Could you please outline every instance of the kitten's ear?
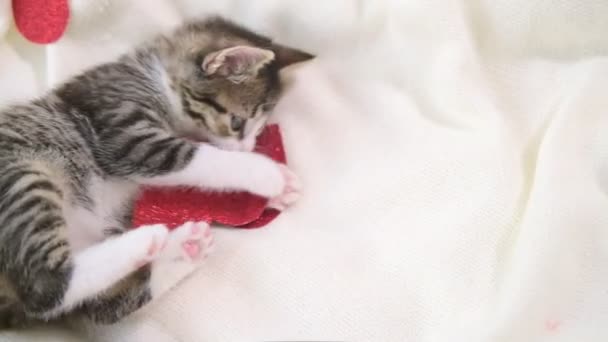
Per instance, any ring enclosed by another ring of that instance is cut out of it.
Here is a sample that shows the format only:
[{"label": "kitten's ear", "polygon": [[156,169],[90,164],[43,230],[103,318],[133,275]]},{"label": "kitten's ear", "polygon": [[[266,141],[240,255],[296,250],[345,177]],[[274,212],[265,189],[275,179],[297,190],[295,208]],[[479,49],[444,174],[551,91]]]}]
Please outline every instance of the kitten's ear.
[{"label": "kitten's ear", "polygon": [[251,77],[256,76],[259,70],[265,65],[275,59],[275,54],[273,51],[250,46],[236,46],[210,53],[204,59],[202,66],[204,72],[208,75],[217,75],[225,77],[236,83],[240,83]]},{"label": "kitten's ear", "polygon": [[316,57],[309,53],[296,49],[285,46],[278,44],[273,44],[271,48],[275,55],[275,59],[277,64],[280,69],[290,66],[290,65],[310,60]]}]

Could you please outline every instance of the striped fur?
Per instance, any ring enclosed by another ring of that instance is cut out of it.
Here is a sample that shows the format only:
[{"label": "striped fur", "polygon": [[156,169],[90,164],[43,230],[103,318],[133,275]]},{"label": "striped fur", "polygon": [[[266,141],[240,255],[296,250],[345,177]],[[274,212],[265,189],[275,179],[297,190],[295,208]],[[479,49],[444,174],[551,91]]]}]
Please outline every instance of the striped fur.
[{"label": "striped fur", "polygon": [[[239,160],[254,164],[247,170],[275,170],[271,162],[246,152],[223,154],[195,141],[204,139],[223,148],[247,151],[280,93],[279,70],[292,63],[310,59],[310,55],[274,44],[270,40],[218,18],[188,23],[169,35],[163,35],[143,44],[116,61],[95,67],[74,78],[43,97],[26,104],[13,106],[0,112],[0,324],[13,324],[18,317],[39,320],[55,319],[69,313],[80,313],[100,323],[112,323],[151,300],[150,282],[152,266],[143,267],[97,292],[71,288],[80,271],[78,262],[90,249],[108,238],[121,239],[129,226],[132,204],[140,184],[167,184],[191,186],[206,186],[216,189],[241,189],[264,194],[262,190],[248,187],[249,179],[229,179],[220,184],[198,184],[188,175],[196,174],[201,152],[206,148],[209,163],[220,160],[214,170],[229,174],[228,165],[237,165]],[[273,51],[274,59],[264,63],[251,77],[239,75],[239,83],[223,75],[208,75],[201,67],[208,54],[234,46],[249,46]],[[90,292],[91,296],[83,298],[74,295]]]}]

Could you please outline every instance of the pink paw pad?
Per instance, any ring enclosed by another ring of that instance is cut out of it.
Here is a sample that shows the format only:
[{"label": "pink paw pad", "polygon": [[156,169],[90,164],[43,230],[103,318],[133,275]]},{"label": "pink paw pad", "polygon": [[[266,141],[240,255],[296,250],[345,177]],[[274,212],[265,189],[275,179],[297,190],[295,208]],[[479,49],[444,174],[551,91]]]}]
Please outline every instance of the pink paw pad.
[{"label": "pink paw pad", "polygon": [[155,240],[154,239],[148,248],[147,255],[151,257],[152,257],[156,254],[159,249],[159,245],[157,241]]},{"label": "pink paw pad", "polygon": [[167,236],[168,232],[165,226],[156,226],[155,227],[141,228],[142,229],[146,229],[144,234],[147,235],[146,239],[147,246],[142,252],[144,253],[143,257],[139,260],[135,262],[135,267],[140,268],[148,264],[152,261],[156,259],[166,246],[167,242]]},{"label": "pink paw pad", "polygon": [[171,232],[169,245],[165,253],[166,257],[173,260],[180,260],[192,261],[204,258],[208,253],[207,249],[213,243],[213,237],[209,225],[205,222],[187,222]]},{"label": "pink paw pad", "polygon": [[195,235],[199,233],[200,233],[201,229],[200,224],[195,223],[195,224],[192,225],[191,231],[193,235]]},{"label": "pink paw pad", "polygon": [[200,251],[200,247],[197,242],[191,241],[187,241],[182,244],[182,247],[186,254],[192,259],[196,258],[199,255]]},{"label": "pink paw pad", "polygon": [[205,251],[213,242],[213,237],[210,226],[205,222],[197,222],[192,225],[191,234],[188,241],[184,242],[182,245],[183,250],[190,259],[195,259],[201,256],[201,254],[204,254],[203,257],[206,256],[206,253],[200,253]]},{"label": "pink paw pad", "polygon": [[268,206],[269,207],[282,211],[297,201],[300,197],[300,193],[302,186],[302,184],[298,177],[288,168],[284,165],[280,165],[283,176],[285,180],[285,187],[282,194],[270,200]]}]

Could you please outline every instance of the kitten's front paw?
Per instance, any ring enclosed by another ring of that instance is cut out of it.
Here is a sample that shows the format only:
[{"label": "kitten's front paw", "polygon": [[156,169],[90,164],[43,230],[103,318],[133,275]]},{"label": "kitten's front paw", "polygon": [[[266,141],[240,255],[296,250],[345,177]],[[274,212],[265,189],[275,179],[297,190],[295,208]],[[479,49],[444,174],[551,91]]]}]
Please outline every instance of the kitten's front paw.
[{"label": "kitten's front paw", "polygon": [[283,210],[295,202],[299,197],[301,186],[299,179],[288,167],[269,158],[257,155],[253,155],[255,159],[249,161],[249,164],[241,169],[244,174],[242,178],[243,183],[242,188],[254,194],[262,196],[271,199],[269,205],[271,207],[279,210]]},{"label": "kitten's front paw", "polygon": [[245,174],[241,181],[243,181],[242,188],[254,194],[268,198],[273,198],[282,194],[285,188],[286,183],[286,179],[283,172],[281,164],[280,164],[269,158],[257,155],[253,155],[255,159],[247,166],[242,169]]},{"label": "kitten's front paw", "polygon": [[285,209],[294,203],[299,199],[302,185],[297,175],[290,170],[287,166],[280,164],[280,168],[285,182],[285,185],[281,194],[271,199],[268,205],[270,207],[281,211]]}]

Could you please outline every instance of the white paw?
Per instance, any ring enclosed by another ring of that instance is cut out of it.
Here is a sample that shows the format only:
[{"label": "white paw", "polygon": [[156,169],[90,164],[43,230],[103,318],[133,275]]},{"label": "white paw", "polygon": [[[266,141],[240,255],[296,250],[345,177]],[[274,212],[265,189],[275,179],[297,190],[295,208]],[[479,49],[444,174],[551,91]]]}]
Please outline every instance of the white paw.
[{"label": "white paw", "polygon": [[302,184],[297,175],[290,170],[287,166],[280,164],[280,168],[284,179],[285,185],[281,194],[271,199],[268,205],[270,207],[281,211],[285,209],[297,201],[300,197],[300,193],[302,188]]},{"label": "white paw", "polygon": [[137,228],[132,234],[135,234],[137,237],[133,243],[141,248],[141,253],[135,260],[135,268],[139,268],[157,259],[165,247],[169,233],[167,226],[160,224],[145,226]]},{"label": "white paw", "polygon": [[209,224],[205,222],[188,222],[170,231],[167,244],[162,252],[161,258],[165,260],[184,260],[190,262],[206,258],[205,257],[210,253],[214,240]]},{"label": "white paw", "polygon": [[283,172],[282,165],[269,158],[259,155],[254,155],[255,159],[248,165],[244,165],[242,169],[244,173],[242,188],[247,190],[252,193],[267,198],[272,198],[282,194],[286,185],[286,179]]}]

